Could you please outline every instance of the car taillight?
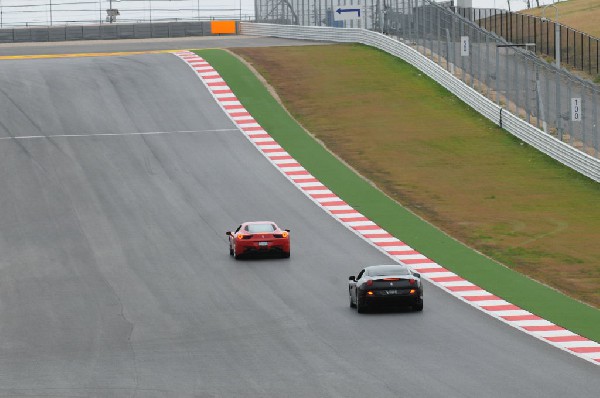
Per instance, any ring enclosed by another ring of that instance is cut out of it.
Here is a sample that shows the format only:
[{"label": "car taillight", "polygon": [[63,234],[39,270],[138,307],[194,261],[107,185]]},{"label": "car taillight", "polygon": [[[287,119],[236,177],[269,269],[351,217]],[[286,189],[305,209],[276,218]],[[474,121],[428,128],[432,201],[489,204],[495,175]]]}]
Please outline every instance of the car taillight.
[{"label": "car taillight", "polygon": [[282,231],[282,236],[283,238],[287,238],[289,235],[290,234],[286,231],[284,231],[283,233]]},{"label": "car taillight", "polygon": [[244,235],[240,233],[239,235],[238,233],[236,237],[238,237],[236,238],[240,240],[244,238]]},{"label": "car taillight", "polygon": [[409,282],[410,285],[414,285],[416,282],[416,280],[414,279],[410,279]]},{"label": "car taillight", "polygon": [[415,289],[411,289],[410,292],[410,294],[413,294],[417,291]]},{"label": "car taillight", "polygon": [[372,291],[368,291],[367,294],[369,295],[373,295],[374,293]]},{"label": "car taillight", "polygon": [[372,286],[373,284],[373,280],[369,279],[366,283],[367,286]]}]

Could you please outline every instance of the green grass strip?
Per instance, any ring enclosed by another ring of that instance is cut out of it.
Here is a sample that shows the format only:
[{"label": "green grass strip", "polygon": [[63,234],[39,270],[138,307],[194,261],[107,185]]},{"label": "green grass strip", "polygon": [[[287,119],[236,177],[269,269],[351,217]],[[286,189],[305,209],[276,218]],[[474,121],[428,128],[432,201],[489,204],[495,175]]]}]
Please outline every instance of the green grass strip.
[{"label": "green grass strip", "polygon": [[600,343],[600,311],[566,296],[492,260],[458,242],[396,203],[340,162],[297,124],[271,95],[261,82],[243,63],[224,50],[198,50],[198,54],[207,60],[221,75],[245,107],[268,133],[312,174],[350,205],[393,235],[451,271],[490,292],[520,307],[554,323]]}]

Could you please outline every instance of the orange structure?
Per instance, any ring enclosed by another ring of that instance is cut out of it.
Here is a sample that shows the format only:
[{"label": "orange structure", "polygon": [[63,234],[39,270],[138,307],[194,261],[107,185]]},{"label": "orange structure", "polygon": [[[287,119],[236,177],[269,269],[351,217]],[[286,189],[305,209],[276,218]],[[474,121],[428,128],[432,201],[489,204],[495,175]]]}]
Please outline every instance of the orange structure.
[{"label": "orange structure", "polygon": [[214,34],[235,34],[237,33],[236,26],[236,21],[231,20],[229,21],[211,21],[211,33]]}]

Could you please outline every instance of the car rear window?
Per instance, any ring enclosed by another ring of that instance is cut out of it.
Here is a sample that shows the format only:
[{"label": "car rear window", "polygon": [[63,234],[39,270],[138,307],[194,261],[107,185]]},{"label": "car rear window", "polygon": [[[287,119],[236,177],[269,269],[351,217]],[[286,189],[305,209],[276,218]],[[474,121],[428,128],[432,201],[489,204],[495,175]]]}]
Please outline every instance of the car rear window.
[{"label": "car rear window", "polygon": [[399,268],[389,268],[379,269],[369,270],[369,276],[397,276],[408,275],[410,274],[407,268],[397,267]]},{"label": "car rear window", "polygon": [[251,224],[247,225],[246,230],[251,233],[256,233],[271,232],[275,231],[275,226],[272,224]]}]

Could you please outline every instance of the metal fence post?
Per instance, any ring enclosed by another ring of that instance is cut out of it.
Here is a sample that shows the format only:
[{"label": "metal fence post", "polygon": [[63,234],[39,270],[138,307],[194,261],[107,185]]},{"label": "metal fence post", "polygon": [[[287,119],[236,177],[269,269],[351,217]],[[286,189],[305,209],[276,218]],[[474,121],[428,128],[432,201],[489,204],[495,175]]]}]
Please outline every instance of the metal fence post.
[{"label": "metal fence post", "polygon": [[561,120],[562,116],[561,105],[561,80],[560,73],[556,73],[556,100],[557,128],[559,136],[559,138],[562,142],[563,137],[562,136],[562,131],[560,128]]},{"label": "metal fence post", "polygon": [[524,101],[525,105],[525,112],[526,122],[531,123],[530,107],[529,100],[530,102],[529,91],[529,68],[528,61],[526,58],[525,63],[524,69],[525,77],[525,97]]},{"label": "metal fence post", "polygon": [[598,128],[597,109],[597,101],[596,97],[598,92],[599,91],[595,90],[592,93],[592,98],[593,120],[593,130],[592,130],[594,135],[593,138],[594,144],[593,144],[595,152],[595,156],[599,156],[599,135],[600,129]]},{"label": "metal fence post", "polygon": [[496,101],[497,105],[500,105],[500,99],[499,84],[500,74],[499,67],[500,63],[499,58],[499,48],[496,44],[496,71],[495,75],[496,83]]},{"label": "metal fence post", "polygon": [[505,108],[509,110],[509,103],[510,105],[509,98],[510,89],[509,70],[509,47],[506,47],[505,54],[505,61],[506,77],[505,86],[506,86],[504,99],[505,97]]},{"label": "metal fence post", "polygon": [[[572,145],[574,141],[574,135],[572,118],[570,116],[569,119],[569,132],[570,136],[569,143]],[[571,83],[570,78],[567,82],[567,99],[570,107],[572,95],[571,88]]]}]

